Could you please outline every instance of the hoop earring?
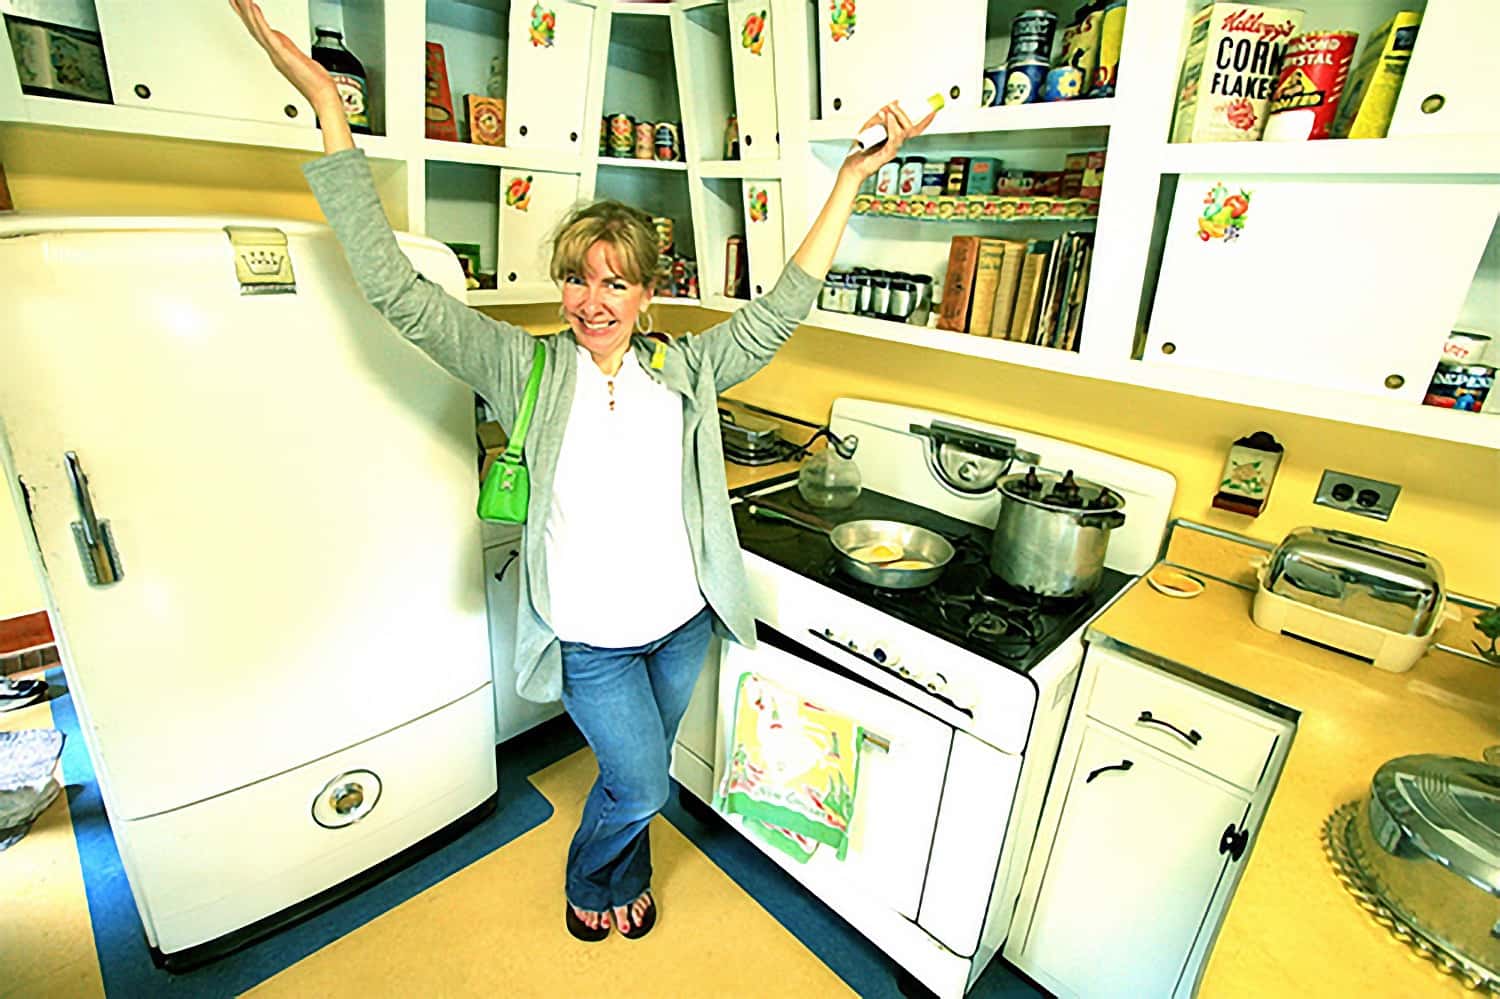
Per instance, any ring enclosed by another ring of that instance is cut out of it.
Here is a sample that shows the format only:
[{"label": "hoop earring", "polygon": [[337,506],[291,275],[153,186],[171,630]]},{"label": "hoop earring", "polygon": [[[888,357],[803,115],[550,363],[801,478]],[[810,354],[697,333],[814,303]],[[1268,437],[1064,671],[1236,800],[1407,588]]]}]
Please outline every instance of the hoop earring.
[{"label": "hoop earring", "polygon": [[[652,317],[649,312],[643,310],[638,316],[636,322],[637,332],[644,335],[648,335],[653,332],[654,325]],[[643,317],[646,324],[642,328],[641,321]]]}]

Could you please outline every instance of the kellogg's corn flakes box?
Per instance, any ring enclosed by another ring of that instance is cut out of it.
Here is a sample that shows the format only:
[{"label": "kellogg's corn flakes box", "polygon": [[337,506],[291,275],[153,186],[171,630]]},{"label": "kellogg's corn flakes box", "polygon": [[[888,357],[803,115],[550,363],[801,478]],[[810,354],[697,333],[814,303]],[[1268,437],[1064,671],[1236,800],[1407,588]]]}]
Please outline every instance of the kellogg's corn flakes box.
[{"label": "kellogg's corn flakes box", "polygon": [[1304,13],[1299,9],[1223,2],[1207,5],[1194,16],[1180,82],[1172,142],[1252,141],[1260,138],[1265,125],[1268,104],[1288,40],[1299,29]]}]

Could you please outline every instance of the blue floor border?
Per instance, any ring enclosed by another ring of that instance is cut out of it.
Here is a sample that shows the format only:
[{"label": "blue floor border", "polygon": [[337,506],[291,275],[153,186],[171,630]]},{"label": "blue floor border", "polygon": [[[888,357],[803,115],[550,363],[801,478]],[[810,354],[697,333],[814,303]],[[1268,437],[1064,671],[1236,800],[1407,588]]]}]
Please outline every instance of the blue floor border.
[{"label": "blue floor border", "polygon": [[[48,671],[54,725],[67,736],[61,760],[101,974],[107,996],[234,996],[249,989],[496,850],[548,819],[553,808],[528,778],[586,745],[565,714],[505,744],[497,759],[500,794],[496,811],[446,846],[329,909],[206,966],[178,975],[159,969],[152,963],[62,669]],[[863,999],[900,999],[892,961],[725,822],[685,812],[675,789],[662,815]],[[1045,994],[997,959],[967,995],[972,999],[1031,999]],[[713,993],[713,984],[705,983],[705,995]]]}]

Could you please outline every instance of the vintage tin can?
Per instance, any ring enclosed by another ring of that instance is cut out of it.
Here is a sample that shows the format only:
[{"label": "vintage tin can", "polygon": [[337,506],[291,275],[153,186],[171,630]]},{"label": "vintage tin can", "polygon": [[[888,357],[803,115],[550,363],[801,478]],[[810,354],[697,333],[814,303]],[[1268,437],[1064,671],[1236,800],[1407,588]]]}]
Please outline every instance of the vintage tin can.
[{"label": "vintage tin can", "polygon": [[658,216],[651,219],[656,232],[659,254],[672,254],[674,247],[674,225],[672,217]]},{"label": "vintage tin can", "polygon": [[633,116],[621,113],[610,115],[608,119],[609,127],[608,153],[612,158],[632,158],[634,150],[635,121]]},{"label": "vintage tin can", "polygon": [[935,197],[943,193],[946,174],[946,167],[943,161],[933,161],[924,164],[921,188],[920,193],[926,197]]},{"label": "vintage tin can", "polygon": [[661,122],[656,125],[655,132],[655,158],[660,161],[674,161],[682,159],[680,128],[676,122]]},{"label": "vintage tin can", "polygon": [[926,162],[924,157],[906,157],[901,162],[898,193],[907,198],[920,195],[923,182],[923,170]]},{"label": "vintage tin can", "polygon": [[1006,70],[1005,65],[984,68],[983,76],[981,107],[1000,106]]},{"label": "vintage tin can", "polygon": [[[1103,17],[1103,11],[1099,5],[1089,3],[1080,7],[1074,17],[1074,21],[1062,31],[1060,49],[1056,63],[1056,67],[1068,67],[1080,70],[1081,76],[1076,91],[1068,94],[1065,89],[1063,96],[1047,98],[1053,100],[1081,97],[1091,84],[1099,56],[1099,47]],[[1063,83],[1066,87],[1070,82],[1064,78]]]},{"label": "vintage tin can", "polygon": [[989,195],[994,193],[1000,160],[990,157],[972,157],[969,161],[968,171],[966,176],[962,193],[966,195]]},{"label": "vintage tin can", "polygon": [[886,197],[893,196],[898,192],[901,166],[900,162],[893,160],[882,165],[876,175],[876,187],[875,192],[878,197]]},{"label": "vintage tin can", "polygon": [[1074,66],[1060,66],[1051,69],[1048,73],[1044,84],[1042,100],[1047,101],[1057,101],[1074,99],[1082,96],[1086,80],[1084,70]]},{"label": "vintage tin can", "polygon": [[608,139],[610,123],[610,116],[601,116],[601,123],[599,137],[599,145],[598,154],[602,157],[607,156],[608,152]]},{"label": "vintage tin can", "polygon": [[1058,16],[1050,10],[1037,8],[1022,11],[1012,20],[1007,62],[1008,67],[1020,63],[1038,61],[1050,66]]},{"label": "vintage tin can", "polygon": [[1126,0],[1116,0],[1104,9],[1099,31],[1099,47],[1097,63],[1087,97],[1110,97],[1115,95],[1126,10]]},{"label": "vintage tin can", "polygon": [[1329,138],[1340,101],[1353,61],[1358,34],[1350,31],[1319,31],[1295,35],[1287,44],[1268,106],[1268,118],[1262,138],[1267,141],[1294,141]]},{"label": "vintage tin can", "polygon": [[1032,61],[1009,64],[1002,99],[1002,105],[1019,105],[1041,101],[1049,66],[1049,63]]},{"label": "vintage tin can", "polygon": [[1479,412],[1494,384],[1496,372],[1495,367],[1480,364],[1460,365],[1439,363],[1423,401],[1426,405],[1472,412]]},{"label": "vintage tin can", "polygon": [[949,196],[959,196],[964,194],[969,162],[968,157],[952,157],[947,162],[942,194]]},{"label": "vintage tin can", "polygon": [[655,159],[654,145],[656,124],[651,122],[642,121],[635,124],[633,150],[634,158],[641,159]]}]

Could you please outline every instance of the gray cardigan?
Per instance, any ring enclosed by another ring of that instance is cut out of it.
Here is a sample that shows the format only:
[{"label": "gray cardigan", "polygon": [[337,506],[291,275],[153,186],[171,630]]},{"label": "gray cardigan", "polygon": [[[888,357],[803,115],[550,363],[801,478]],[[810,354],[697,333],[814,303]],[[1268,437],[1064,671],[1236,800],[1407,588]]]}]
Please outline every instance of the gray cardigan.
[{"label": "gray cardigan", "polygon": [[[679,337],[666,351],[662,369],[654,370],[650,364],[657,342],[637,335],[631,345],[644,371],[684,397],[683,510],[701,589],[717,620],[719,634],[753,646],[755,632],[742,558],[728,500],[717,410],[717,393],[751,376],[768,362],[811,310],[822,283],[789,262],[773,290],[700,335]],[[400,249],[383,214],[364,153],[355,148],[306,163],[303,170],[366,298],[403,336],[487,400],[507,428],[514,420],[531,362],[533,337],[520,327],[492,319],[452,297],[416,272]],[[545,703],[561,697],[561,647],[549,623],[549,592],[541,528],[551,504],[553,476],[576,386],[574,334],[569,329],[541,338],[547,349],[547,365],[525,450],[532,483],[527,526],[523,534],[516,650],[517,690],[524,698]],[[653,512],[629,509],[629,483],[619,483],[622,517],[649,518]],[[649,595],[620,593],[616,600],[649,599]]]}]

